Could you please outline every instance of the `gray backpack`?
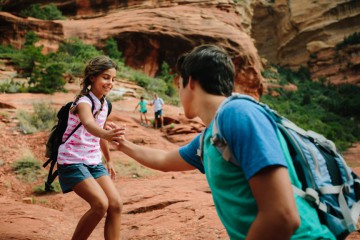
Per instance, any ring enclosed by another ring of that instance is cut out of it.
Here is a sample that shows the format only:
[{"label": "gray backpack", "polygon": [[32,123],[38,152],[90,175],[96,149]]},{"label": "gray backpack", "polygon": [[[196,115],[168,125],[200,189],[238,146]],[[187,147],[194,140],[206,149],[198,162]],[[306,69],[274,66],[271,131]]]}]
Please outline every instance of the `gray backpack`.
[{"label": "gray backpack", "polygon": [[[251,97],[246,95],[236,94],[224,101],[221,106],[235,99],[242,99],[261,106],[276,123],[280,133],[284,138],[288,148],[298,177],[303,187],[301,188],[293,186],[294,193],[307,200],[310,204],[316,208],[321,222],[328,227],[335,236],[339,239],[344,239],[352,232],[358,230],[357,225],[360,212],[360,179],[347,165],[341,154],[337,151],[334,143],[318,133],[311,131],[305,131],[264,104],[257,101]],[[225,140],[218,131],[218,112],[216,112],[212,135],[212,143],[222,155],[225,160],[234,163],[233,159],[233,155]],[[200,147],[198,150],[198,154],[202,160],[203,139],[205,130],[200,138]]]}]

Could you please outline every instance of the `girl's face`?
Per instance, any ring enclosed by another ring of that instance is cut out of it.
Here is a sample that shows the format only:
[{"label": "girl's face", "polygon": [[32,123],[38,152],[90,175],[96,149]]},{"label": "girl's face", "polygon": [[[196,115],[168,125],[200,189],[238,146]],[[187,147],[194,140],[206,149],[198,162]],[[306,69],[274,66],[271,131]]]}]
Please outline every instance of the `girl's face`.
[{"label": "girl's face", "polygon": [[115,68],[111,68],[111,69],[106,70],[97,76],[91,78],[92,83],[91,88],[91,90],[94,94],[96,96],[100,99],[101,98],[109,93],[113,87],[113,83],[116,79],[116,70]]}]

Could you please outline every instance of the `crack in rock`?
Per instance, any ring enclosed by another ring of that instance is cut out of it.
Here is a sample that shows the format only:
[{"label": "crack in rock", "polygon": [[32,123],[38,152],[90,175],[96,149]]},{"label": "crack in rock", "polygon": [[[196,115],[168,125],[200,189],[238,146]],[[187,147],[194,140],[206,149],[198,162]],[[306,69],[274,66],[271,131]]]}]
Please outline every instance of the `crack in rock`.
[{"label": "crack in rock", "polygon": [[164,208],[168,206],[179,202],[184,202],[188,200],[177,200],[175,201],[169,201],[163,202],[156,204],[148,206],[142,207],[126,212],[126,214],[137,214],[149,212],[156,210],[159,210]]}]

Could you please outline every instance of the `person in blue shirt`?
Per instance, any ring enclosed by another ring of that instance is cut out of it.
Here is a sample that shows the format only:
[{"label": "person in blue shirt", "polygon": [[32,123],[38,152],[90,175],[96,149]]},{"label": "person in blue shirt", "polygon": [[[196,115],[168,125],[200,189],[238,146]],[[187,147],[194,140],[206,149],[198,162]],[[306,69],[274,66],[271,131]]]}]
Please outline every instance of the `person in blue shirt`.
[{"label": "person in blue shirt", "polygon": [[[286,156],[288,152],[280,146],[276,125],[263,109],[256,104],[242,99],[234,100],[222,105],[225,100],[231,95],[234,88],[234,78],[235,72],[232,60],[224,50],[214,45],[202,45],[183,55],[178,59],[177,68],[179,75],[179,95],[186,117],[191,119],[199,116],[206,126],[205,134],[203,139],[202,158],[198,156],[200,134],[188,144],[175,150],[169,151],[139,146],[123,138],[117,145],[118,149],[122,151],[145,166],[162,171],[183,171],[196,169],[205,174],[211,190],[216,210],[231,239],[335,239],[329,229],[320,223],[316,210],[303,199],[294,195],[291,184],[296,184],[298,180],[291,162]],[[218,130],[224,138],[234,156],[234,160],[230,162],[225,161],[219,151],[212,143],[212,129],[214,125],[214,116],[218,111]],[[245,61],[238,61],[238,68],[241,72]],[[256,71],[248,71],[250,77],[256,77]],[[244,71],[242,77],[246,77],[246,71]],[[251,63],[246,69],[252,67]]]},{"label": "person in blue shirt", "polygon": [[143,96],[142,97],[141,95],[140,100],[136,106],[134,112],[140,105],[140,123],[142,126],[149,127],[147,116],[147,104],[148,104],[146,100],[145,100]]}]

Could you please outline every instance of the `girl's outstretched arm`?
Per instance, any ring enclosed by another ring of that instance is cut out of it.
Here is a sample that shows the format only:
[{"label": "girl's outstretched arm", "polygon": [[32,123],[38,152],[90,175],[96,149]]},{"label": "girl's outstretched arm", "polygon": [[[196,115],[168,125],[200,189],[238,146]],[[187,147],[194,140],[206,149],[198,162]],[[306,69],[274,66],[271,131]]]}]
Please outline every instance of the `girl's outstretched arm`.
[{"label": "girl's outstretched arm", "polygon": [[90,105],[82,102],[77,105],[78,114],[81,122],[87,131],[93,135],[100,138],[105,139],[112,142],[115,141],[119,140],[124,134],[124,129],[122,128],[114,128],[110,130],[106,130],[100,127],[95,121],[93,114],[92,114]]}]

